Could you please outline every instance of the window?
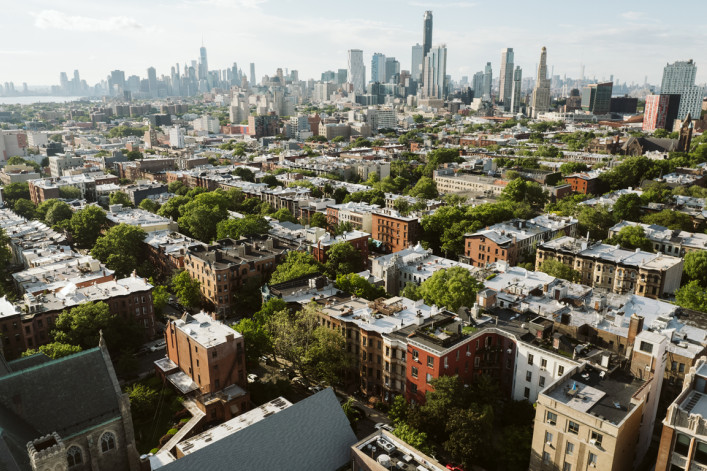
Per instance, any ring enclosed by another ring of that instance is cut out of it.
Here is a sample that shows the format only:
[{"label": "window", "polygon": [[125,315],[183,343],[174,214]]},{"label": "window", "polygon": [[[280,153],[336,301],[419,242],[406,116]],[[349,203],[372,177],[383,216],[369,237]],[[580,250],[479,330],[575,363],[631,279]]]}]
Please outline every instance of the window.
[{"label": "window", "polygon": [[690,438],[686,435],[682,434],[678,434],[674,448],[674,452],[678,453],[680,455],[684,456],[688,456],[689,452],[690,444]]},{"label": "window", "polygon": [[413,361],[418,362],[419,362],[419,355],[418,351],[414,350],[412,351],[413,357]]},{"label": "window", "polygon": [[543,358],[541,358],[541,367],[542,369],[546,369],[547,367],[547,359]]},{"label": "window", "polygon": [[479,367],[480,361],[480,356],[475,356],[474,361],[474,367],[477,368]]},{"label": "window", "polygon": [[696,462],[703,465],[707,465],[707,443],[699,442],[701,441],[696,441],[696,447],[695,453],[693,458],[693,462]]},{"label": "window", "polygon": [[432,383],[430,382],[434,379],[433,378],[432,374],[428,373],[426,375],[426,382],[428,383]]},{"label": "window", "polygon": [[568,420],[568,427],[567,431],[576,435],[578,434],[579,428],[579,424],[574,422],[570,420],[569,422]]},{"label": "window", "polygon": [[549,453],[544,451],[542,457],[543,462],[544,464],[548,464],[550,461],[550,455]]},{"label": "window", "polygon": [[413,378],[417,378],[418,376],[418,368],[416,367],[412,367],[411,372]]},{"label": "window", "polygon": [[525,389],[524,387],[524,397],[525,399],[529,399],[530,397],[530,389],[526,387]]},{"label": "window", "polygon": [[548,411],[546,415],[546,421],[547,423],[552,425],[556,425],[557,419],[557,415],[554,413]]},{"label": "window", "polygon": [[527,371],[526,374],[526,381],[529,382],[532,380],[532,373],[531,371]]},{"label": "window", "polygon": [[414,383],[412,383],[411,386],[411,390],[412,394],[416,394],[417,392],[417,385]]},{"label": "window", "polygon": [[570,463],[566,462],[563,465],[563,471],[571,471],[572,469],[572,465]]},{"label": "window", "polygon": [[684,373],[685,371],[685,364],[683,363],[679,363],[679,367],[678,372],[680,373]]},{"label": "window", "polygon": [[106,452],[116,448],[115,438],[114,434],[110,432],[105,432],[101,437],[101,451]]},{"label": "window", "polygon": [[71,446],[67,451],[67,459],[69,468],[79,465],[83,463],[82,457],[82,453],[80,448],[76,446]]},{"label": "window", "polygon": [[542,388],[545,386],[545,377],[541,376],[539,376],[539,387]]},{"label": "window", "polygon": [[534,360],[534,356],[531,354],[529,354],[527,359],[528,365],[533,365]]},{"label": "window", "polygon": [[640,350],[647,353],[652,353],[653,347],[653,345],[647,342],[643,341],[641,341],[640,346]]},{"label": "window", "polygon": [[427,356],[427,365],[429,368],[433,368],[434,366],[434,358],[431,356]]},{"label": "window", "polygon": [[564,373],[564,366],[560,365],[559,367],[558,365],[558,376],[562,376]]},{"label": "window", "polygon": [[599,447],[601,446],[603,435],[597,432],[593,431],[592,430],[591,435],[590,443],[592,443]]},{"label": "window", "polygon": [[592,466],[596,467],[597,463],[597,459],[598,457],[596,454],[589,452],[588,457],[588,464]]},{"label": "window", "polygon": [[566,455],[573,455],[574,448],[574,444],[570,442],[567,442],[566,445],[566,451],[565,449]]},{"label": "window", "polygon": [[545,443],[550,444],[553,442],[553,434],[550,432],[546,431],[545,434]]}]

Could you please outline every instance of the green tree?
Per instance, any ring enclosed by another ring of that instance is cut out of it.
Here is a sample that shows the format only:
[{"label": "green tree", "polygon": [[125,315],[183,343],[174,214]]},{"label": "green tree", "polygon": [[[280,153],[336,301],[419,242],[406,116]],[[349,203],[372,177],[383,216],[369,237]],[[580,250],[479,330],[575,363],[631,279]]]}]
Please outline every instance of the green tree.
[{"label": "green tree", "polygon": [[409,192],[410,196],[420,197],[421,198],[430,199],[434,198],[438,196],[438,192],[436,183],[430,177],[422,176],[418,181],[414,187]]},{"label": "green tree", "polygon": [[22,357],[30,356],[39,353],[43,353],[52,359],[56,359],[83,351],[80,346],[73,345],[57,342],[53,342],[39,346],[39,349],[29,349],[22,353]]},{"label": "green tree", "polygon": [[262,297],[260,289],[262,285],[262,275],[249,276],[242,285],[237,289],[233,295],[233,299],[238,313],[249,315],[256,311],[261,307]]},{"label": "green tree", "polygon": [[19,156],[13,156],[6,160],[6,166],[13,165],[24,165],[29,166],[33,168],[35,172],[40,172],[40,165],[35,162],[31,160],[25,159]]},{"label": "green tree", "polygon": [[[446,429],[449,435],[448,440],[444,442],[444,449],[452,455],[456,461],[469,468],[488,456],[492,446],[493,410],[488,406],[480,406],[473,404],[470,408],[460,409],[454,409],[449,415],[446,425]],[[468,446],[473,442],[474,446]]]},{"label": "green tree", "polygon": [[170,182],[168,185],[168,191],[171,193],[182,196],[186,194],[187,193],[189,189],[181,181],[177,180],[177,181]]},{"label": "green tree", "polygon": [[69,205],[63,201],[55,199],[50,199],[39,205],[37,209],[37,216],[44,220],[45,223],[52,227],[65,221],[69,221],[73,215],[73,211]]},{"label": "green tree", "polygon": [[672,230],[692,231],[694,230],[694,226],[689,215],[681,212],[666,209],[656,213],[645,215],[642,219],[642,223],[660,225]]},{"label": "green tree", "polygon": [[179,210],[181,215],[178,220],[179,226],[184,232],[204,242],[209,242],[215,239],[217,232],[216,228],[218,223],[227,218],[230,202],[226,194],[221,191],[217,190],[215,191],[198,194],[193,200],[181,206]]},{"label": "green tree", "polygon": [[35,212],[36,208],[34,204],[30,199],[20,198],[15,201],[13,208],[15,213],[27,219],[33,219],[35,216]]},{"label": "green tree", "polygon": [[4,229],[0,226],[0,266],[7,267],[12,257],[12,253],[10,249],[10,239],[7,235]]},{"label": "green tree", "polygon": [[604,239],[608,236],[608,231],[616,222],[612,214],[605,205],[590,206],[586,205],[581,205],[577,217],[581,234],[588,232],[590,238],[595,240]]},{"label": "green tree", "polygon": [[140,152],[136,150],[132,150],[132,151],[127,152],[126,156],[129,161],[142,160],[144,155]]},{"label": "green tree", "polygon": [[280,298],[273,297],[261,305],[261,309],[254,314],[253,319],[257,322],[263,325],[267,325],[272,317],[276,312],[282,311],[287,309],[287,303]]},{"label": "green tree", "polygon": [[700,286],[698,280],[693,280],[687,284],[680,287],[680,288],[676,293],[676,303],[680,306],[689,309],[707,313],[707,291],[704,287]]},{"label": "green tree", "polygon": [[541,264],[538,270],[551,276],[562,279],[574,282],[577,282],[581,281],[581,274],[577,271],[559,261],[552,259],[546,259]]},{"label": "green tree", "polygon": [[163,285],[156,285],[154,280],[150,279],[150,283],[155,286],[152,292],[152,296],[154,309],[156,314],[161,316],[165,307],[168,303],[170,296],[167,286]]},{"label": "green tree", "polygon": [[476,299],[476,295],[478,291],[482,286],[465,268],[459,266],[437,271],[420,285],[419,292],[426,304],[440,306],[455,312],[462,306],[472,307]]},{"label": "green tree", "polygon": [[243,167],[237,167],[233,172],[234,176],[239,176],[242,180],[250,182],[255,182],[255,175],[250,169]]},{"label": "green tree", "polygon": [[143,242],[147,235],[145,231],[138,226],[134,226],[123,223],[112,227],[102,236],[98,238],[91,252],[92,256],[104,263],[110,268],[115,270],[117,276],[121,278],[129,275],[132,271],[137,269],[146,258],[145,248]]},{"label": "green tree", "polygon": [[700,286],[707,287],[707,252],[702,250],[693,251],[687,252],[684,257],[684,273],[688,279],[697,281]]},{"label": "green tree", "polygon": [[428,442],[427,434],[419,431],[407,424],[403,423],[398,423],[394,430],[393,434],[404,442],[426,454],[432,453],[433,449]]},{"label": "green tree", "polygon": [[272,217],[276,219],[281,222],[285,222],[298,223],[297,219],[293,216],[289,209],[284,207],[279,209],[279,210],[272,214]]},{"label": "green tree", "polygon": [[174,293],[177,297],[179,303],[187,307],[196,307],[201,305],[202,298],[200,288],[200,282],[190,277],[188,272],[182,271],[173,276],[171,285]]},{"label": "green tree", "polygon": [[157,213],[157,212],[160,207],[159,203],[149,198],[146,198],[142,200],[138,206],[139,208],[152,213]]},{"label": "green tree", "polygon": [[111,193],[109,197],[109,204],[111,205],[120,204],[128,208],[132,208],[133,204],[128,195],[121,191],[116,191]]},{"label": "green tree", "polygon": [[342,381],[346,372],[352,364],[352,359],[346,350],[346,341],[342,333],[338,331],[329,329],[323,326],[320,326],[314,329],[313,336],[313,343],[307,352],[306,358],[307,362],[308,376],[316,379],[334,387]]},{"label": "green tree", "polygon": [[[341,404],[342,409],[346,416],[352,429],[355,431],[357,430],[357,422],[361,419],[360,414],[354,406],[355,402],[353,397],[349,397],[346,401]],[[341,136],[337,136],[337,138],[344,138]]]},{"label": "green tree", "polygon": [[326,229],[328,226],[327,220],[325,215],[321,213],[317,212],[316,212],[311,215],[309,222],[309,225],[313,227],[318,227]]},{"label": "green tree", "polygon": [[620,196],[614,204],[612,210],[614,217],[617,221],[625,220],[630,221],[638,221],[641,213],[642,200],[637,194],[629,193]]},{"label": "green tree", "polygon": [[100,207],[91,205],[74,213],[69,222],[68,226],[75,244],[80,248],[88,249],[92,248],[107,223],[106,213]]},{"label": "green tree", "polygon": [[282,185],[278,179],[277,179],[275,175],[269,174],[261,178],[261,183],[267,184],[270,188],[274,188]]},{"label": "green tree", "polygon": [[569,175],[574,173],[583,172],[587,171],[588,169],[587,165],[583,163],[579,162],[566,162],[561,165],[559,169],[562,175]]},{"label": "green tree", "polygon": [[3,199],[7,207],[13,207],[15,202],[16,201],[21,198],[30,199],[29,187],[27,182],[15,182],[4,186],[3,191]]},{"label": "green tree", "polygon": [[406,283],[403,289],[400,293],[400,296],[417,301],[423,297],[420,293],[420,287],[416,284],[412,282],[406,282]]},{"label": "green tree", "polygon": [[59,188],[59,193],[61,198],[69,200],[73,200],[80,199],[82,196],[81,190],[79,188],[72,186],[63,186]]},{"label": "green tree", "polygon": [[267,234],[270,229],[270,224],[265,218],[259,215],[247,215],[243,218],[239,219],[228,219],[221,221],[217,224],[217,239],[231,238],[236,239],[242,237],[246,237],[256,235]]},{"label": "green tree", "polygon": [[396,395],[393,400],[388,412],[388,416],[394,424],[401,424],[406,422],[410,406],[407,401],[403,395]]},{"label": "green tree", "polygon": [[338,275],[336,279],[336,285],[340,290],[371,301],[386,295],[385,289],[383,287],[371,284],[369,281],[355,273],[352,273],[344,275]]},{"label": "green tree", "polygon": [[281,283],[304,276],[314,274],[319,274],[323,272],[323,267],[312,255],[306,252],[296,251],[290,251],[283,262],[278,265],[272,275],[269,284],[277,284]]},{"label": "green tree", "polygon": [[233,329],[242,334],[244,338],[246,357],[248,364],[257,364],[259,357],[272,352],[272,340],[266,325],[249,318],[245,318],[233,325]]},{"label": "green tree", "polygon": [[547,202],[547,195],[539,184],[535,182],[526,181],[521,178],[518,178],[508,183],[502,191],[500,199],[503,201],[517,202],[525,202],[534,207],[541,207]]},{"label": "green tree", "polygon": [[157,212],[157,214],[161,216],[170,218],[173,220],[178,220],[180,213],[180,208],[189,202],[191,200],[185,196],[176,196],[169,199],[166,203],[161,206]]},{"label": "green tree", "polygon": [[364,269],[364,263],[362,259],[361,252],[354,247],[350,242],[343,241],[334,244],[330,246],[327,252],[327,260],[325,263],[326,272],[331,278],[335,278],[339,275],[359,272]]},{"label": "green tree", "polygon": [[138,382],[127,388],[127,392],[129,396],[131,412],[136,417],[144,417],[153,415],[159,399],[158,392],[145,384]]},{"label": "green tree", "polygon": [[83,349],[95,348],[98,344],[100,331],[102,331],[108,347],[112,352],[136,350],[143,341],[143,330],[133,321],[110,313],[108,305],[103,302],[81,304],[69,310],[63,311],[58,317],[52,335],[55,342],[79,346]]},{"label": "green tree", "polygon": [[617,244],[623,248],[631,250],[636,249],[640,249],[649,252],[653,252],[653,245],[650,240],[646,238],[644,229],[640,226],[633,226],[629,225],[622,228],[617,234],[606,241],[606,243],[614,245]]}]

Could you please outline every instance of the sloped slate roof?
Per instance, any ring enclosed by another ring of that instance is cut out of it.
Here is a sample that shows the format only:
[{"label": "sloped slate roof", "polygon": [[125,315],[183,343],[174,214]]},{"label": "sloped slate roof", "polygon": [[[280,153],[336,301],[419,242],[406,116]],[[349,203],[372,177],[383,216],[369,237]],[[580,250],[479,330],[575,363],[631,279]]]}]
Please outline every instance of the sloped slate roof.
[{"label": "sloped slate roof", "polygon": [[326,389],[296,404],[187,456],[161,467],[161,471],[178,471],[182,470],[219,471],[226,469],[236,469],[240,471],[271,470],[305,471],[316,470],[320,471],[335,470],[347,463],[350,457],[350,448],[357,440],[335,395],[331,389]]}]

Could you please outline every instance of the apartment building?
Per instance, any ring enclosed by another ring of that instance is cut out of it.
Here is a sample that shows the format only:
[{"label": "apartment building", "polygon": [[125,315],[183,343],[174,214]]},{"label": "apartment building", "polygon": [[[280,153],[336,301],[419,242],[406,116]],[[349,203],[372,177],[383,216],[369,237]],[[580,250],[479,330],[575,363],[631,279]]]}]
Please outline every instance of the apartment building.
[{"label": "apartment building", "polygon": [[157,373],[184,394],[194,394],[198,407],[205,413],[207,422],[223,422],[241,414],[250,409],[250,395],[245,389],[247,382],[244,340],[242,335],[229,327],[201,312],[194,315],[185,313],[181,319],[170,321],[165,331],[166,357],[155,362]]},{"label": "apartment building", "polygon": [[371,271],[372,275],[383,280],[385,291],[392,295],[396,295],[403,290],[407,282],[419,285],[430,277],[437,271],[459,266],[474,273],[480,270],[471,265],[457,261],[433,255],[432,249],[424,249],[419,243],[412,247],[406,248],[394,253],[380,256],[373,259]]},{"label": "apartment building", "polygon": [[600,363],[586,362],[566,374],[539,394],[537,404],[529,470],[583,470],[595,468],[609,470],[631,470],[641,462],[650,444],[662,382],[663,360],[667,341],[663,336],[644,331],[636,337],[636,348],[630,360],[630,371],[604,357]]},{"label": "apartment building", "polygon": [[11,251],[12,257],[9,264],[29,267],[28,258],[34,258],[33,250],[43,250],[50,246],[57,247],[61,247],[66,250],[70,250],[66,244],[66,236],[50,228],[45,224],[39,221],[33,220],[27,220],[23,217],[19,216],[11,210],[6,208],[0,208],[0,226],[10,240],[9,246]]},{"label": "apartment building", "polygon": [[522,257],[533,252],[538,244],[551,239],[561,233],[567,236],[575,236],[578,222],[574,217],[562,217],[549,214],[544,214],[535,218],[527,220],[516,219],[497,224],[472,234],[465,234],[464,239],[465,260],[473,266],[482,267],[500,260],[506,261],[511,265],[516,265]]},{"label": "apartment building", "polygon": [[361,267],[366,267],[368,263],[368,254],[369,256],[368,243],[371,234],[361,231],[356,230],[346,232],[340,235],[333,237],[327,232],[321,236],[312,241],[311,248],[314,258],[321,263],[325,263],[328,259],[328,251],[334,245],[340,243],[350,243],[354,248],[360,252],[361,258]]},{"label": "apartment building", "polygon": [[349,203],[327,205],[326,210],[327,223],[330,228],[334,228],[341,223],[350,223],[353,228],[365,232],[372,233],[372,212],[380,209],[380,205],[373,205],[363,202],[347,202]]},{"label": "apartment building", "polygon": [[186,254],[190,248],[196,246],[207,247],[207,245],[195,239],[190,238],[179,233],[167,230],[149,232],[144,241],[147,247],[149,260],[160,272],[166,276],[170,276],[179,270],[184,269],[184,261]]},{"label": "apartment building", "polygon": [[597,194],[599,191],[600,181],[598,172],[584,172],[582,173],[577,173],[566,176],[565,180],[571,187],[572,191],[583,194]]},{"label": "apartment building", "polygon": [[68,153],[55,155],[48,158],[49,161],[50,175],[56,178],[64,176],[64,171],[83,166],[84,165],[84,161],[83,157],[67,152]]},{"label": "apartment building", "polygon": [[377,241],[381,242],[383,250],[387,252],[397,252],[416,244],[419,240],[422,234],[422,229],[420,223],[419,217],[414,215],[404,216],[394,209],[388,208],[383,208],[372,213],[372,238]]},{"label": "apartment building", "polygon": [[684,387],[680,394],[675,398],[668,408],[666,416],[662,423],[663,424],[655,471],[681,471],[694,470],[701,471],[707,468],[707,358],[703,357],[691,368],[685,380]]},{"label": "apartment building", "polygon": [[125,207],[121,204],[115,204],[110,206],[106,216],[109,225],[112,226],[123,224],[142,228],[146,233],[163,231],[178,232],[178,224],[170,218],[164,217],[139,208],[131,208]]},{"label": "apartment building", "polygon": [[61,198],[65,197],[62,189],[66,187],[72,187],[80,191],[80,199],[91,201],[96,201],[96,180],[91,176],[83,174],[74,175],[52,178],[33,180],[28,181],[30,196],[32,202],[38,205],[49,199]]},{"label": "apartment building", "polygon": [[654,251],[677,257],[682,257],[688,252],[694,251],[707,250],[707,234],[701,233],[694,233],[678,230],[672,230],[664,226],[627,221],[622,221],[609,229],[609,237],[616,236],[624,227],[641,227],[644,231],[645,237],[652,243]]},{"label": "apartment building", "polygon": [[493,177],[465,174],[457,174],[453,168],[435,170],[433,174],[433,179],[437,185],[437,189],[440,194],[463,192],[471,192],[481,194],[499,196],[508,183]]},{"label": "apartment building", "polygon": [[202,295],[213,304],[218,315],[227,317],[234,312],[234,294],[251,278],[265,280],[285,257],[288,251],[297,249],[300,245],[271,237],[252,238],[248,241],[238,241],[231,239],[218,240],[216,244],[207,246],[192,246],[187,250],[184,260],[184,267],[191,277],[199,281]]},{"label": "apartment building", "polygon": [[141,178],[160,181],[166,181],[166,177],[165,172],[175,169],[175,158],[151,158],[147,159],[125,162],[117,162],[116,164],[120,178],[131,180],[136,180]]},{"label": "apartment building", "polygon": [[643,296],[655,298],[674,293],[679,288],[683,269],[683,258],[645,252],[638,249],[631,251],[601,243],[590,244],[583,240],[565,236],[540,244],[537,249],[536,268],[538,270],[544,261],[550,259],[558,260],[580,273],[580,283],[597,288],[601,288],[617,294],[633,293]]}]

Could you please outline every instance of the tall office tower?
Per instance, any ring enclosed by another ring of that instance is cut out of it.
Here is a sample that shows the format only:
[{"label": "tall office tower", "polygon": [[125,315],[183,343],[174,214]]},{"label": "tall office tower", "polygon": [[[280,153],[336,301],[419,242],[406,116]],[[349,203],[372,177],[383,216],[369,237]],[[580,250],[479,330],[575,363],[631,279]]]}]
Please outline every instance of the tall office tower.
[{"label": "tall office tower", "polygon": [[691,58],[689,61],[677,61],[672,64],[667,64],[664,69],[661,87],[661,94],[680,94],[680,102],[677,119],[682,120],[686,117],[689,112],[692,117],[699,117],[701,112],[701,105],[704,91],[702,87],[695,86],[696,66]]},{"label": "tall office tower", "polygon": [[255,65],[254,63],[250,63],[250,83],[251,87],[255,86],[256,84]]},{"label": "tall office tower", "polygon": [[231,72],[230,83],[232,85],[236,85],[240,84],[240,76],[236,61],[234,62],[231,68]]},{"label": "tall office tower", "polygon": [[589,111],[596,115],[601,115],[609,113],[611,106],[611,98],[613,87],[613,82],[605,82],[607,83],[592,84],[582,89],[581,106],[584,111]]},{"label": "tall office tower", "polygon": [[480,98],[483,93],[484,72],[480,71],[475,73],[472,79],[472,88],[474,91],[474,98]]},{"label": "tall office tower", "polygon": [[505,111],[509,111],[513,84],[514,64],[514,53],[512,48],[507,48],[502,52],[501,61],[499,89],[499,101],[503,102]]},{"label": "tall office tower", "polygon": [[418,82],[421,80],[422,75],[423,53],[423,46],[419,44],[412,46],[411,71],[410,69],[412,79]]},{"label": "tall office tower", "polygon": [[69,90],[69,84],[68,77],[66,72],[61,72],[60,75],[60,87],[63,93],[67,93]]},{"label": "tall office tower", "polygon": [[[517,65],[513,74],[513,79],[509,111],[512,113],[517,113],[520,111],[521,97],[522,75],[522,69]],[[505,107],[505,100],[504,105]]]},{"label": "tall office tower", "polygon": [[299,81],[299,79],[298,70],[292,70],[290,73],[290,79],[292,83],[300,82]]},{"label": "tall office tower", "polygon": [[341,85],[347,82],[348,73],[347,69],[338,69],[337,72],[336,77],[336,81],[338,85]]},{"label": "tall office tower", "polygon": [[425,11],[423,18],[423,61],[425,56],[429,53],[432,47],[432,40],[433,18],[432,11]]},{"label": "tall office tower", "polygon": [[358,49],[353,49],[348,51],[348,70],[347,74],[348,78],[348,82],[352,84],[354,93],[361,94],[365,92],[365,68],[363,64],[363,51]]},{"label": "tall office tower", "polygon": [[432,48],[425,57],[423,71],[423,96],[426,98],[433,98],[444,99],[446,95],[447,84],[446,67],[447,51],[446,44]]},{"label": "tall office tower", "polygon": [[371,82],[376,83],[386,83],[386,58],[384,54],[380,53],[374,53],[372,58],[371,65]]},{"label": "tall office tower", "polygon": [[199,73],[198,80],[206,80],[208,75],[208,65],[206,48],[203,45],[200,49]]},{"label": "tall office tower", "polygon": [[111,71],[109,79],[109,84],[112,94],[118,94],[118,93],[122,94],[122,91],[125,87],[125,75],[124,71],[118,70]]},{"label": "tall office tower", "polygon": [[393,57],[387,57],[385,63],[385,83],[390,83],[392,80],[397,82],[399,78],[400,72],[400,63]]},{"label": "tall office tower", "polygon": [[484,78],[482,94],[482,99],[486,101],[491,101],[492,91],[492,81],[493,79],[491,62],[487,62],[484,72]]},{"label": "tall office tower", "polygon": [[149,86],[149,92],[152,97],[157,97],[157,83],[156,70],[153,66],[147,69],[147,74]]},{"label": "tall office tower", "polygon": [[550,81],[547,77],[547,66],[546,62],[547,58],[546,48],[543,46],[541,53],[540,62],[537,71],[536,84],[532,94],[531,104],[532,108],[532,117],[537,117],[538,112],[545,112],[549,111],[551,102],[550,97]]}]

